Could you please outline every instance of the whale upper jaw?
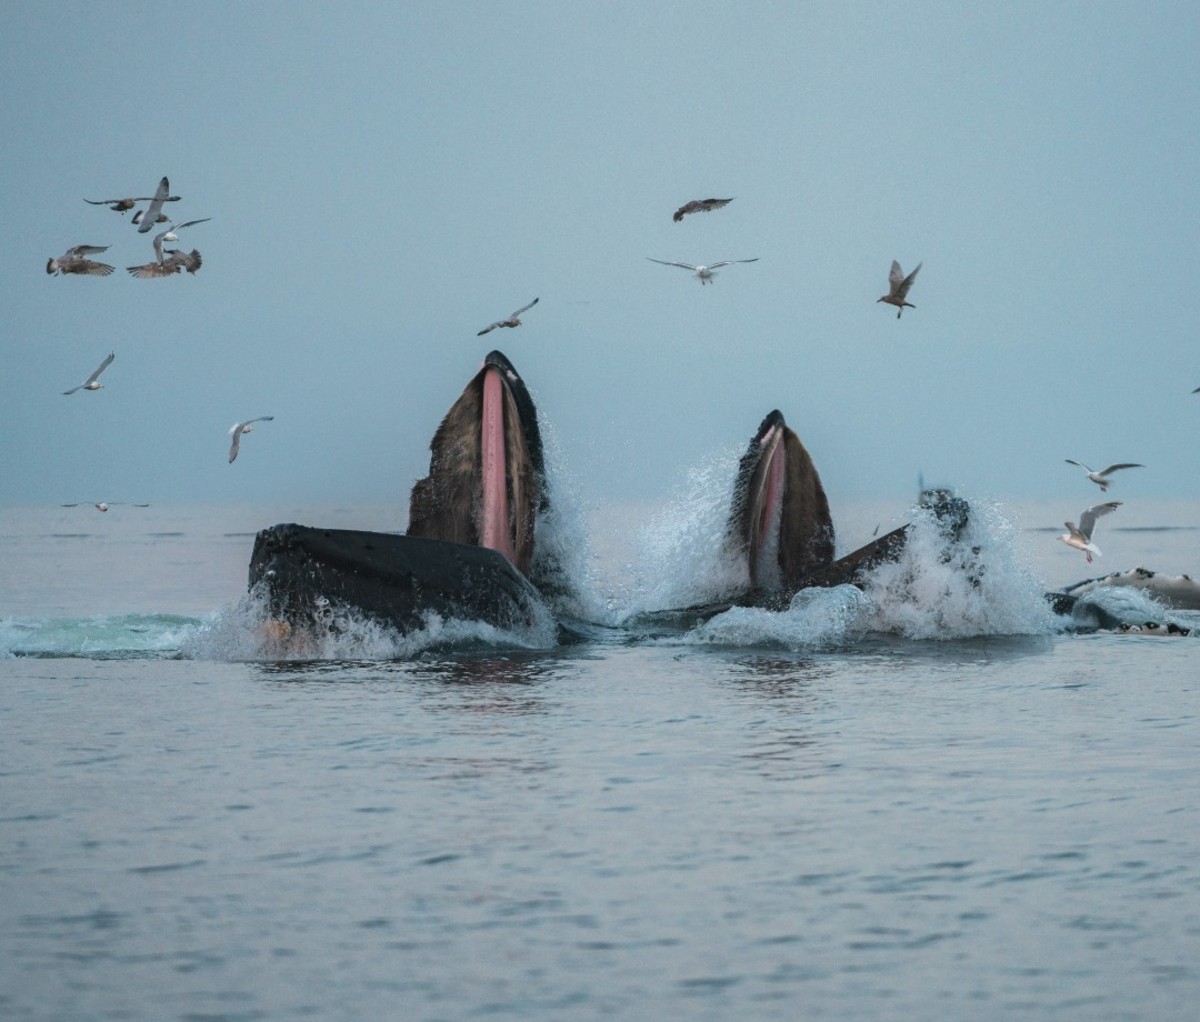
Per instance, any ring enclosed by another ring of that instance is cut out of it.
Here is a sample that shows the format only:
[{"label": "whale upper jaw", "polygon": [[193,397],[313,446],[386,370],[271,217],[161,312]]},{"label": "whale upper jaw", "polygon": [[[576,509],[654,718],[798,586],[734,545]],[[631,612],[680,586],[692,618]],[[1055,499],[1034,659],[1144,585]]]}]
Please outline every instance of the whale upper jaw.
[{"label": "whale upper jaw", "polygon": [[502,352],[492,351],[443,419],[432,439],[429,475],[412,486],[408,536],[443,540],[498,550],[522,573],[528,573],[533,560],[536,517],[545,502],[544,460],[536,409],[521,377]]},{"label": "whale upper jaw", "polygon": [[729,541],[746,557],[751,591],[764,594],[795,592],[807,577],[834,562],[834,530],[828,502],[812,458],[777,409],[766,415],[739,463],[729,524]]}]

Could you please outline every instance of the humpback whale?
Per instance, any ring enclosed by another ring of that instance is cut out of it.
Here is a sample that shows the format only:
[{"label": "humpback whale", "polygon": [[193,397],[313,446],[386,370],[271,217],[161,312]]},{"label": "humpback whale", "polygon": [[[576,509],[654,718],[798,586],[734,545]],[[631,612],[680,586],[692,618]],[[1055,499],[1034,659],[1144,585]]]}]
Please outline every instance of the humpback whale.
[{"label": "humpback whale", "polygon": [[[404,632],[426,626],[431,615],[483,622],[508,631],[552,622],[553,572],[534,566],[538,519],[550,506],[537,410],[522,378],[502,352],[492,351],[443,418],[430,443],[429,473],[412,486],[407,533],[329,529],[286,523],[263,529],[256,537],[249,569],[249,587],[265,596],[271,638],[287,639],[297,627],[338,627],[338,609],[357,613]],[[736,605],[782,610],[801,589],[851,584],[863,588],[872,569],[900,558],[914,526],[902,526],[837,559],[830,506],[811,454],[777,409],[763,419],[738,463],[724,539],[728,552],[745,564],[744,587],[717,602],[638,615],[630,624],[633,630],[690,628]],[[947,543],[945,559],[962,539],[971,514],[968,503],[947,490],[923,490],[920,503],[932,512]],[[1071,614],[1078,628],[1089,628],[1084,591],[1077,589],[1046,595],[1059,614]],[[1190,579],[1168,580],[1160,576],[1152,580],[1100,579],[1095,584],[1132,584],[1173,591],[1182,604],[1200,590]],[[561,641],[587,635],[587,621],[556,620]],[[1100,628],[1119,625],[1100,614]]]},{"label": "humpback whale", "polygon": [[506,629],[536,623],[542,610],[539,592],[527,578],[533,558],[536,518],[547,502],[542,444],[535,405],[518,373],[502,352],[492,351],[446,415],[432,438],[429,474],[412,486],[408,534],[312,528],[289,522],[261,530],[256,537],[249,570],[250,587],[263,590],[271,618],[283,628],[313,624],[328,616],[329,607],[345,607],[404,631],[420,626],[429,613],[484,622]]}]

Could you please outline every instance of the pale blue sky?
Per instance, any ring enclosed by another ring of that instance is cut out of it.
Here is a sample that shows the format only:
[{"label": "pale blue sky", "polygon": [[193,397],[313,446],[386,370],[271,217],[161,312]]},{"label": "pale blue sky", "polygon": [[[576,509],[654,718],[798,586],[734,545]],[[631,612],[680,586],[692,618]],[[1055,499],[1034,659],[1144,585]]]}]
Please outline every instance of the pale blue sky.
[{"label": "pale blue sky", "polygon": [[[501,347],[527,379],[567,474],[586,500],[668,496],[690,468],[745,442],[774,406],[805,440],[834,499],[912,497],[917,475],[996,499],[1064,496],[1067,511],[1099,495],[1064,460],[1145,462],[1119,480],[1120,498],[1200,496],[1200,374],[1194,277],[1200,238],[1200,14],[1194,4],[499,3],[6,4],[0,44],[4,389],[0,420],[6,439],[0,503],[117,500],[391,501],[404,507],[438,421],[491,347]],[[212,217],[181,239],[205,255],[198,276],[138,282],[123,269],[151,258],[150,242],[119,215],[81,201],[144,193],[169,174],[179,219]],[[79,243],[110,244],[111,278],[47,278],[45,261]],[[892,259],[923,267],[902,320],[878,303]],[[696,262],[758,257],[759,263],[726,268],[711,288],[645,257]],[[277,416],[248,437],[234,466],[226,463],[228,425],[264,413]],[[672,222],[671,212],[689,198],[734,195],[729,208]],[[63,397],[112,349],[118,355],[99,392]],[[517,331],[475,332],[536,296],[542,300]]]}]

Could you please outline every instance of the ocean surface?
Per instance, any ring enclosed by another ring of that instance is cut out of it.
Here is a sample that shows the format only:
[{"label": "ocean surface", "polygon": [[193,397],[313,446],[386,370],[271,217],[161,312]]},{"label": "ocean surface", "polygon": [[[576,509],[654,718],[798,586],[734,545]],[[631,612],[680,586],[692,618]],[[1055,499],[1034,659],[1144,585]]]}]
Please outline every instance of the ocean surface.
[{"label": "ocean surface", "polygon": [[[920,528],[901,563],[882,570],[867,589],[804,594],[786,611],[733,610],[690,632],[639,627],[640,613],[702,600],[731,569],[716,554],[723,510],[703,479],[689,497],[667,504],[565,511],[539,534],[578,585],[570,610],[590,638],[560,645],[552,628],[509,636],[475,623],[432,620],[420,635],[401,636],[349,619],[300,660],[267,648],[245,579],[255,531],[278,522],[401,531],[403,508],[209,506],[0,507],[0,1018],[27,1020],[646,1020],[1194,1020],[1200,992],[1200,642],[1197,637],[1071,632],[1047,608],[1041,591],[1132,566],[1200,576],[1200,506],[1133,500],[1098,526],[1095,565],[1053,539],[1085,503],[1007,506],[972,499],[970,584]],[[834,506],[841,554],[908,519],[899,504]],[[1200,627],[1200,612],[1168,611],[1127,593],[1125,609]]]}]

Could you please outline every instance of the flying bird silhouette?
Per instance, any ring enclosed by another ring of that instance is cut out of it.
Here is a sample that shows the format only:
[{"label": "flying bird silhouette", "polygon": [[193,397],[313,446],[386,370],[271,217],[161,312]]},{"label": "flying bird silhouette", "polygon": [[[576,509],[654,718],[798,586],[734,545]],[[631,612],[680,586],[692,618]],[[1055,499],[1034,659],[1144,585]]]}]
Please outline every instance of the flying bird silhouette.
[{"label": "flying bird silhouette", "polygon": [[916,308],[905,299],[922,265],[919,263],[915,269],[906,277],[897,261],[893,260],[889,274],[889,293],[877,299],[877,303],[882,302],[898,307],[897,318],[899,319],[902,313],[903,307]]},{"label": "flying bird silhouette", "polygon": [[273,420],[274,416],[263,416],[234,424],[229,431],[232,441],[229,453],[229,462],[231,463],[237,458],[240,448],[241,437],[253,431],[253,423]]},{"label": "flying bird silhouette", "polygon": [[176,201],[180,198],[170,196],[168,179],[165,175],[161,180],[154,196],[150,201],[146,211],[141,215],[138,229],[139,233],[146,233],[153,227],[161,213],[162,204],[167,201]]},{"label": "flying bird silhouette", "polygon": [[104,385],[98,382],[101,375],[114,360],[116,354],[111,353],[103,360],[99,366],[82,384],[67,391],[63,392],[64,396],[73,394],[81,389],[85,390],[94,391],[102,388]]},{"label": "flying bird silhouette", "polygon": [[48,260],[46,271],[48,275],[63,274],[72,274],[106,276],[113,272],[114,266],[85,258],[86,256],[106,251],[109,246],[78,245],[69,249],[61,256],[56,259],[52,258]]},{"label": "flying bird silhouette", "polygon": [[177,231],[196,224],[206,222],[212,218],[203,218],[172,226],[156,235],[152,241],[156,256],[155,261],[138,266],[127,267],[127,271],[137,279],[161,278],[179,273],[182,268],[194,274],[202,264],[200,253],[195,249],[189,254],[176,249],[164,249],[164,241],[178,241]]},{"label": "flying bird silhouette", "polygon": [[[101,501],[89,505],[101,512],[106,512],[111,506],[120,506],[121,502],[107,502]],[[84,506],[89,502],[79,502],[77,503],[69,503],[61,504],[60,506],[70,508]],[[129,506],[142,508],[149,507],[149,503],[135,503]]]},{"label": "flying bird silhouette", "polygon": [[[144,201],[149,202],[153,201],[153,197],[134,197],[130,198],[103,200],[82,200],[87,203],[95,205],[105,205],[114,211],[123,214],[134,207],[136,203]],[[162,201],[179,201],[179,196],[168,196]],[[134,223],[139,221],[135,218]]]},{"label": "flying bird silhouette", "polygon": [[1099,485],[1102,492],[1106,492],[1112,481],[1106,477],[1118,470],[1136,467],[1144,467],[1143,465],[1134,463],[1124,463],[1114,464],[1100,471],[1095,471],[1082,463],[1069,459],[1065,459],[1066,463],[1071,464],[1084,469],[1087,479]]},{"label": "flying bird silhouette", "polygon": [[194,249],[189,253],[173,249],[166,249],[162,263],[153,262],[134,267],[127,267],[127,271],[137,279],[165,278],[185,270],[192,275],[202,266],[201,252]]},{"label": "flying bird silhouette", "polygon": [[750,263],[758,261],[759,256],[751,259],[729,260],[721,261],[706,265],[695,265],[682,262],[665,261],[647,257],[651,261],[664,265],[679,267],[693,272],[702,285],[714,282],[715,272],[717,268],[738,263]]},{"label": "flying bird silhouette", "polygon": [[686,215],[697,212],[706,212],[721,208],[733,201],[732,197],[727,199],[712,198],[699,200],[693,200],[688,202],[675,211],[672,218],[676,222],[680,222]]},{"label": "flying bird silhouette", "polygon": [[1088,564],[1092,563],[1093,555],[1100,556],[1101,552],[1091,541],[1097,518],[1110,513],[1122,505],[1120,501],[1114,501],[1090,507],[1081,513],[1078,527],[1070,521],[1064,523],[1068,532],[1055,538],[1073,548],[1085,552]]},{"label": "flying bird silhouette", "polygon": [[507,319],[494,322],[477,333],[477,336],[481,336],[496,328],[514,328],[521,325],[521,321],[519,317],[538,303],[539,299],[535,297],[533,301],[512,313]]}]

